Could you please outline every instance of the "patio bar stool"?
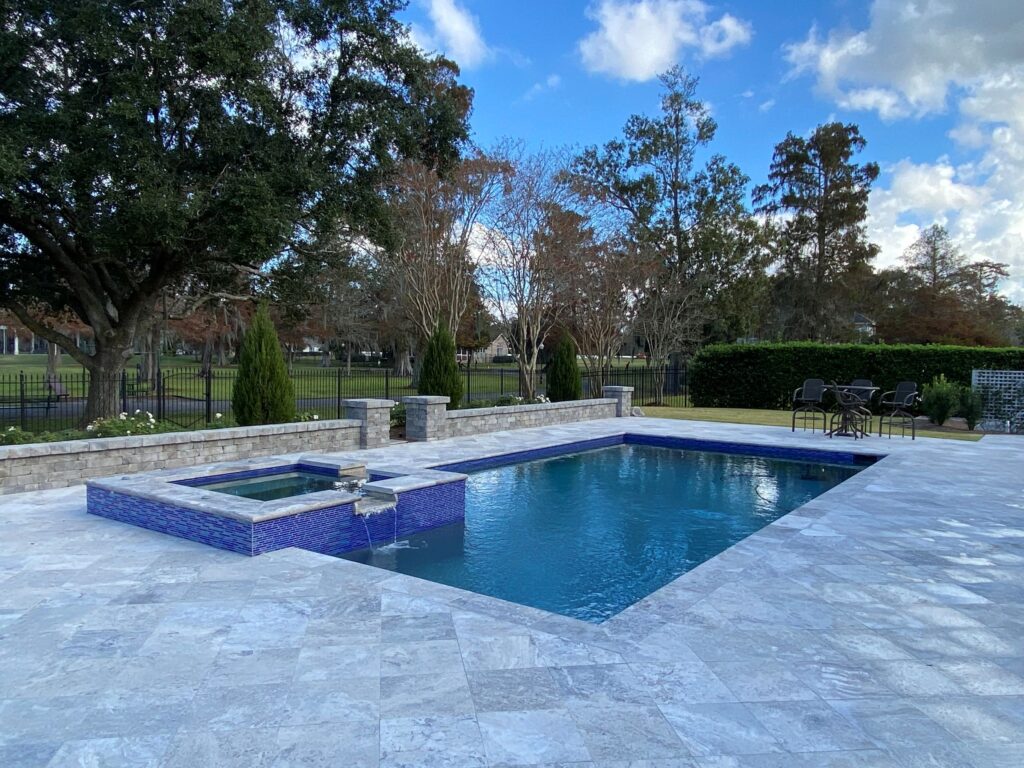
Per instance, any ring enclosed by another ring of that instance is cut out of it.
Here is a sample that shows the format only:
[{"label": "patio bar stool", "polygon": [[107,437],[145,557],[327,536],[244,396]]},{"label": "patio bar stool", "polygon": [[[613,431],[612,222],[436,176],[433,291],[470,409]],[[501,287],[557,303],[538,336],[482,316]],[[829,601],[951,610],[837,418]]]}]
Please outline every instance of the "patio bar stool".
[{"label": "patio bar stool", "polygon": [[903,381],[898,383],[894,390],[883,393],[880,400],[882,411],[879,421],[879,437],[882,436],[884,427],[888,425],[888,438],[892,437],[893,426],[897,426],[901,432],[901,436],[905,437],[908,424],[911,432],[912,440],[916,439],[916,425],[912,414],[910,410],[918,400],[917,384],[911,381]]},{"label": "patio bar stool", "polygon": [[804,430],[808,428],[807,423],[809,419],[811,431],[815,431],[818,417],[820,416],[823,432],[827,431],[828,424],[827,415],[822,406],[826,389],[824,381],[820,379],[806,379],[802,386],[796,389],[793,394],[793,405],[791,425],[792,429],[795,433],[796,424],[799,419]]}]

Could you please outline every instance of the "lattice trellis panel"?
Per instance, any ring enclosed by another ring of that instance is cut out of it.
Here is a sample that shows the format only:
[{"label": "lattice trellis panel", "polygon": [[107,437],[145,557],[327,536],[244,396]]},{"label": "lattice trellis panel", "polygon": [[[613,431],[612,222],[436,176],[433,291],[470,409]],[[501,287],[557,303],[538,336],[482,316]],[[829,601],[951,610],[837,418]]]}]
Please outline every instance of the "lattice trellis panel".
[{"label": "lattice trellis panel", "polygon": [[982,394],[984,409],[981,425],[983,429],[990,431],[1007,431],[1015,433],[1024,433],[1024,371],[990,370],[976,370],[972,370],[972,388]]}]

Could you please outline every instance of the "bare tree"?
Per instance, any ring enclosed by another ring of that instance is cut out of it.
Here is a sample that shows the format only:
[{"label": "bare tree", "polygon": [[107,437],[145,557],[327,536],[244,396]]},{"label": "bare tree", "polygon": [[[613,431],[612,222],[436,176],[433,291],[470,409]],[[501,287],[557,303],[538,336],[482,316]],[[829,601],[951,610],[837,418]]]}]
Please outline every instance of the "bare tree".
[{"label": "bare tree", "polygon": [[656,404],[663,404],[666,369],[673,354],[696,345],[700,340],[708,306],[703,300],[704,289],[686,278],[682,268],[666,264],[659,258],[655,257],[639,261],[638,279],[634,284],[634,298],[636,313],[634,328],[646,341],[649,363],[654,371]]},{"label": "bare tree", "polygon": [[506,166],[507,174],[499,196],[489,210],[485,225],[486,235],[485,250],[477,269],[481,292],[489,308],[504,329],[517,357],[523,392],[530,400],[536,396],[536,373],[538,356],[542,342],[558,321],[560,308],[556,300],[562,280],[558,250],[547,246],[552,237],[553,216],[567,197],[567,190],[560,178],[566,162],[561,154],[549,151],[529,154],[521,143],[506,142],[495,151],[494,157]]},{"label": "bare tree", "polygon": [[381,251],[378,256],[390,282],[396,287],[402,311],[415,330],[417,346],[421,345],[438,326],[445,328],[454,336],[467,307],[474,285],[474,265],[470,252],[479,217],[501,187],[500,165],[478,152],[474,157],[463,160],[446,177],[419,163],[409,162],[403,164],[389,199],[394,245]]},{"label": "bare tree", "polygon": [[635,305],[630,289],[637,279],[635,254],[626,239],[617,235],[616,230],[602,230],[600,213],[591,207],[580,210],[560,210],[552,213],[543,245],[554,253],[562,274],[561,289],[557,301],[563,312],[563,322],[581,355],[584,367],[598,392],[604,385],[614,357],[630,324]]}]

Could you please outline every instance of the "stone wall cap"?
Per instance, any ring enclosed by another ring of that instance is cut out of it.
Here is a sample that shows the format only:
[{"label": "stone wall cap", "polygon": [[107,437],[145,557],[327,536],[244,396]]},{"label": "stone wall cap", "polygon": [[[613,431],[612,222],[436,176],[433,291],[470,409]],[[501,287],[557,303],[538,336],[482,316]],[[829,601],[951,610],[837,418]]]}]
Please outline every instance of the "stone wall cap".
[{"label": "stone wall cap", "polygon": [[634,392],[634,387],[628,386],[613,386],[609,385],[603,387],[602,390],[604,392],[613,392],[617,393]]},{"label": "stone wall cap", "polygon": [[417,404],[446,404],[450,403],[450,398],[446,396],[426,396],[419,395],[415,396],[402,396],[402,403]]},{"label": "stone wall cap", "polygon": [[390,408],[396,405],[395,401],[388,399],[362,398],[342,400],[342,405],[347,407],[382,408]]},{"label": "stone wall cap", "polygon": [[320,420],[242,427],[229,427],[188,431],[184,430],[172,432],[103,438],[91,438],[43,443],[31,443],[7,446],[0,446],[0,460],[103,451],[188,443],[199,443],[224,441],[275,434],[290,434],[348,428],[359,428],[363,423],[355,419],[325,419]]}]

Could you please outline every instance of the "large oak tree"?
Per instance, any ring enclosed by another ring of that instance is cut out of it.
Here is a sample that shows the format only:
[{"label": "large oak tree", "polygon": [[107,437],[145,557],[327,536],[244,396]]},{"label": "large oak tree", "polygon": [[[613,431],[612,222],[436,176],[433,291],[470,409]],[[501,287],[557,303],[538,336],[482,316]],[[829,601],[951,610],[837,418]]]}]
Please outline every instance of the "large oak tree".
[{"label": "large oak tree", "polygon": [[[117,409],[117,381],[138,337],[151,325],[162,292],[186,290],[215,297],[220,286],[256,270],[329,222],[355,228],[379,215],[378,190],[398,159],[427,157],[439,165],[453,162],[465,134],[466,90],[454,82],[455,69],[414,49],[395,15],[403,0],[17,0],[6,4],[0,27],[0,302],[36,334],[64,347],[92,376],[86,418],[112,414]],[[67,307],[92,328],[95,348],[86,352],[48,319]]]}]

